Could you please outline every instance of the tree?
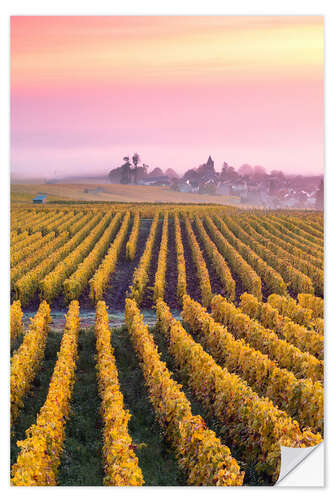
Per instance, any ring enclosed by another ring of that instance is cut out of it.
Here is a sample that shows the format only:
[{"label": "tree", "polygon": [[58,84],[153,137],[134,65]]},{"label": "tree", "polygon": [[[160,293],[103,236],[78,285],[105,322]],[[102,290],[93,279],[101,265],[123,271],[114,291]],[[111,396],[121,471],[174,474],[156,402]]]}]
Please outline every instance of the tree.
[{"label": "tree", "polygon": [[214,166],[214,162],[211,157],[210,155],[207,161],[207,162],[199,166],[197,169],[198,174],[203,178],[208,177],[215,177],[216,174]]},{"label": "tree", "polygon": [[264,167],[257,165],[258,166],[254,166],[254,177],[258,180],[265,178],[266,174],[266,171]]},{"label": "tree", "polygon": [[148,171],[149,165],[145,164],[144,162],[142,166],[142,168],[144,169],[144,173],[146,176]]},{"label": "tree", "polygon": [[179,191],[179,180],[178,178],[174,178],[171,180],[170,189],[175,191]]},{"label": "tree", "polygon": [[200,182],[200,176],[198,172],[194,169],[187,170],[183,177],[183,181],[185,182],[188,181],[192,184],[193,183],[199,184]]},{"label": "tree", "polygon": [[140,157],[138,153],[134,153],[133,158],[132,156],[132,160],[134,167],[134,183],[137,184],[137,176],[138,164],[140,160]]},{"label": "tree", "polygon": [[143,180],[146,176],[147,170],[145,166],[144,165],[142,166],[138,166],[136,172],[136,182],[138,183]]},{"label": "tree", "polygon": [[239,167],[238,171],[239,175],[243,176],[247,176],[252,177],[254,173],[254,170],[252,166],[248,164],[243,164],[243,165]]},{"label": "tree", "polygon": [[126,162],[121,166],[121,176],[120,180],[121,184],[130,184],[131,182],[131,165],[129,161],[129,157],[127,156],[125,156],[122,160]]},{"label": "tree", "polygon": [[280,178],[282,180],[286,179],[285,178],[284,173],[280,170],[272,170],[270,174],[272,176]]},{"label": "tree", "polygon": [[229,181],[234,182],[238,180],[239,176],[234,167],[233,166],[229,166],[227,162],[224,162],[221,173],[221,177],[220,177],[222,182]]}]

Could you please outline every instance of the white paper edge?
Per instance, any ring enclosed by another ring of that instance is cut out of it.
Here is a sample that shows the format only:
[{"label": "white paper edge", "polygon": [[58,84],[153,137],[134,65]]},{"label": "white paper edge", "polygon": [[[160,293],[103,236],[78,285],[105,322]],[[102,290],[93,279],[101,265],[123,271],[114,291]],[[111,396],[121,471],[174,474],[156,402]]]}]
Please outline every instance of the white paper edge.
[{"label": "white paper edge", "polygon": [[305,448],[293,448],[281,446],[281,468],[279,477],[275,485],[279,487],[300,487],[304,486],[313,487],[324,487],[324,446],[323,442],[313,447]]}]

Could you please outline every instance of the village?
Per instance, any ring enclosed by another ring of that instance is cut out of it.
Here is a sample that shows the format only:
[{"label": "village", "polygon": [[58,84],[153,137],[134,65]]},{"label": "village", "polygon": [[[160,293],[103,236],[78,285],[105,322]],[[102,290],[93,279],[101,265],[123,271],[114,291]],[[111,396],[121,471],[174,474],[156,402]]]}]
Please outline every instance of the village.
[{"label": "village", "polygon": [[132,184],[151,186],[165,186],[172,190],[184,193],[192,193],[207,194],[226,197],[232,197],[234,203],[238,203],[270,209],[323,209],[324,191],[323,178],[319,176],[284,175],[283,171],[273,170],[268,174],[264,167],[245,164],[237,169],[226,162],[224,162],[220,171],[216,170],[213,159],[210,155],[207,161],[196,168],[187,170],[181,178],[171,167],[164,172],[160,167],[155,167],[148,173],[149,166],[143,163],[142,166],[137,165],[140,159],[139,155],[134,154],[131,164],[129,156],[124,158],[125,163],[121,166],[110,171],[108,178],[111,183]]}]

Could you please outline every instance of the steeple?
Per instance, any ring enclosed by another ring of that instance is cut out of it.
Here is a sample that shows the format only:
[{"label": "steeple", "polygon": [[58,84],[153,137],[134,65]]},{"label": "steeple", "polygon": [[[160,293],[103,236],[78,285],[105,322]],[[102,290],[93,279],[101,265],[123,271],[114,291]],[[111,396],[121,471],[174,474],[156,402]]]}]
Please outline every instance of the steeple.
[{"label": "steeple", "polygon": [[208,166],[214,166],[214,162],[211,157],[210,154],[206,164]]}]

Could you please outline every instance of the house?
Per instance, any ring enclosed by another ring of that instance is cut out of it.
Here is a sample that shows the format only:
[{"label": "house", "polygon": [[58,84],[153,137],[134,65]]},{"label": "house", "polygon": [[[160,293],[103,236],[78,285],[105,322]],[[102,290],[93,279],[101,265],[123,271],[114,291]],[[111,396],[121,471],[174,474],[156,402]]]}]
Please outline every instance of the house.
[{"label": "house", "polygon": [[216,194],[216,181],[212,178],[208,178],[208,179],[203,181],[199,186],[199,193],[202,194]]},{"label": "house", "polygon": [[39,194],[41,195],[35,195],[37,196],[33,199],[33,203],[35,204],[38,204],[45,203],[47,198],[47,195],[43,194]]},{"label": "house", "polygon": [[180,182],[178,185],[178,189],[180,192],[187,193],[191,193],[192,191],[192,187],[188,179],[186,182]]},{"label": "house", "polygon": [[299,203],[296,194],[296,192],[293,192],[295,190],[291,190],[292,192],[285,194],[283,196],[279,201],[279,208],[295,208],[297,207]]},{"label": "house", "polygon": [[310,193],[307,201],[307,205],[311,208],[315,208],[316,204],[316,195],[317,191],[314,191]]},{"label": "house", "polygon": [[262,204],[262,197],[260,189],[256,186],[249,186],[246,193],[242,194],[242,192],[240,195],[242,204],[243,203],[245,203],[250,205],[261,206]]},{"label": "house", "polygon": [[276,201],[275,197],[271,195],[266,192],[262,191],[261,194],[261,202],[262,206],[268,209],[275,209],[276,207]]},{"label": "house", "polygon": [[237,196],[243,197],[247,197],[249,191],[248,184],[246,181],[242,181],[238,182],[233,182],[231,186],[231,194]]},{"label": "house", "polygon": [[223,182],[219,181],[217,185],[216,192],[217,195],[221,195],[230,196],[232,191],[232,183],[230,182]]}]

